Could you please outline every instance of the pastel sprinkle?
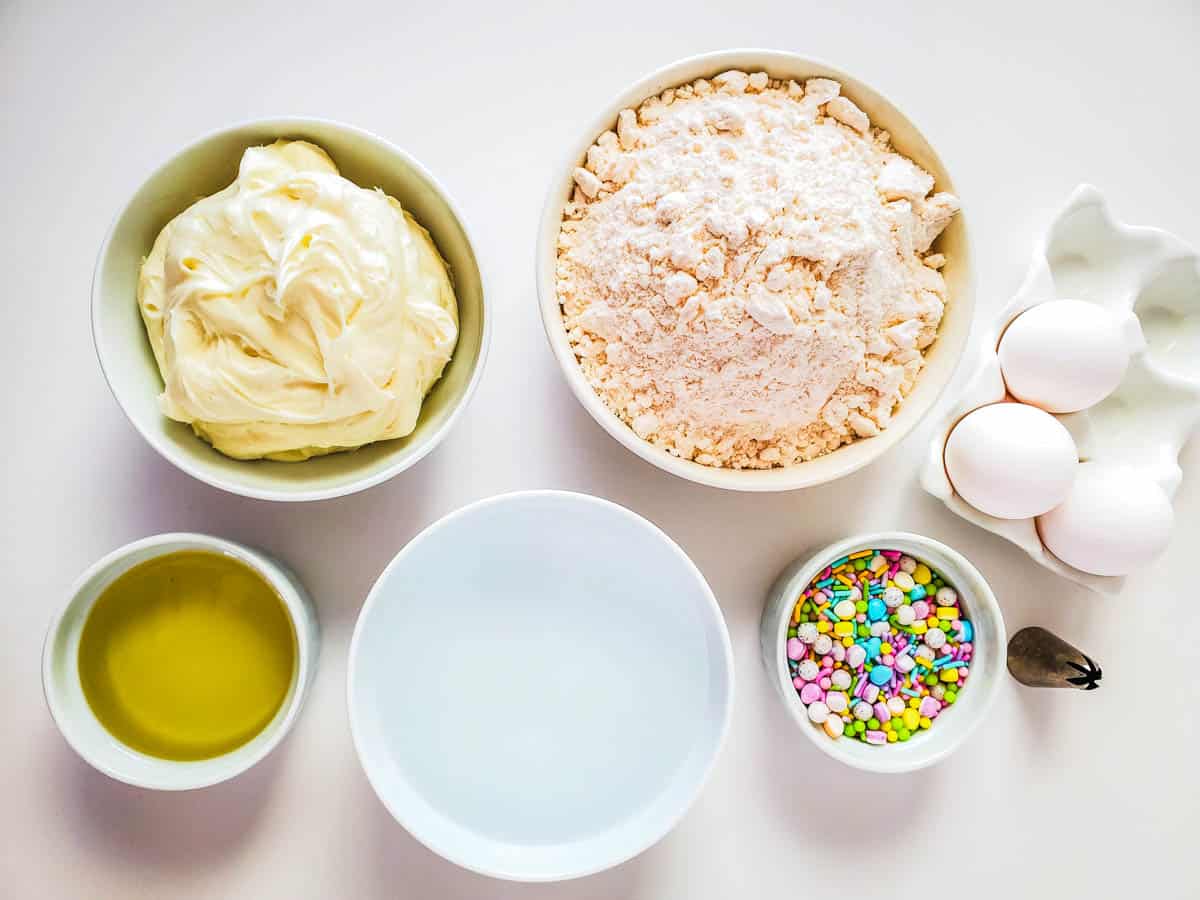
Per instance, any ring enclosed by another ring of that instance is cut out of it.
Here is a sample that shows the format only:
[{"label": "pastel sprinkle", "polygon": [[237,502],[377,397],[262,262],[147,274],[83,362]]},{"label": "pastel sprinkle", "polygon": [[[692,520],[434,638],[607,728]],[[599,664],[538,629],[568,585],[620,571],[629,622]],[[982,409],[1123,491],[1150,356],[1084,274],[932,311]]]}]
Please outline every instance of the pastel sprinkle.
[{"label": "pastel sprinkle", "polygon": [[793,609],[792,626],[784,649],[794,686],[813,723],[833,739],[843,738],[878,745],[908,741],[931,727],[964,688],[973,652],[974,627],[963,615],[961,596],[938,571],[921,561],[894,549],[864,549],[847,555],[829,565],[800,594]]}]

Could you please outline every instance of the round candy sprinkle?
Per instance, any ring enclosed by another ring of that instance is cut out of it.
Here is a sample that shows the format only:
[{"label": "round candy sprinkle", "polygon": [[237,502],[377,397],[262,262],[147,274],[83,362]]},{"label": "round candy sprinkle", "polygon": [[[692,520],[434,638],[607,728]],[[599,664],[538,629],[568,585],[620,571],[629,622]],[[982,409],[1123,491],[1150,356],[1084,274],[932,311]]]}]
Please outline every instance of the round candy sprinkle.
[{"label": "round candy sprinkle", "polygon": [[953,704],[967,679],[972,658],[974,630],[960,604],[959,594],[930,564],[892,549],[867,549],[835,561],[816,576],[795,602],[785,649],[794,686],[812,722],[833,739],[844,737],[875,745],[904,742],[932,726],[945,707]]},{"label": "round candy sprinkle", "polygon": [[811,683],[804,683],[800,689],[800,698],[805,704],[809,706],[821,700],[824,693],[818,684]]}]

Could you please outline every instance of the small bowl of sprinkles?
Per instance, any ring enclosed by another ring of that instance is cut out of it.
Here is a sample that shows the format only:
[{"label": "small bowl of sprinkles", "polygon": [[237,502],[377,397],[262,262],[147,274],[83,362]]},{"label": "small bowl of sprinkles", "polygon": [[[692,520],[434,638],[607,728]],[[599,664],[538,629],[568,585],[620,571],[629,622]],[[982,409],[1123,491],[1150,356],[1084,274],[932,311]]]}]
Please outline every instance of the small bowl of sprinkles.
[{"label": "small bowl of sprinkles", "polygon": [[849,537],[791,565],[775,582],[761,622],[762,649],[767,669],[794,720],[822,751],[855,768],[884,773],[911,771],[936,763],[957,748],[983,719],[1002,681],[1006,635],[1001,611],[987,582],[970,562],[946,545],[916,534],[887,532]]}]

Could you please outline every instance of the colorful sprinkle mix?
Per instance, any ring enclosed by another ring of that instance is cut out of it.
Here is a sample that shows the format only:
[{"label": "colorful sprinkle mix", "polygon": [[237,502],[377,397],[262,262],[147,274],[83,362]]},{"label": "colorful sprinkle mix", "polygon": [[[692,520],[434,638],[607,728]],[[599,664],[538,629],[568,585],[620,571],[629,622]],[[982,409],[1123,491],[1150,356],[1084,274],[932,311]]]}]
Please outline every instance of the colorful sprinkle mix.
[{"label": "colorful sprinkle mix", "polygon": [[973,628],[963,614],[956,590],[934,568],[895,549],[863,550],[839,559],[818,574],[799,597],[792,613],[785,650],[794,685],[811,721],[833,739],[844,737],[875,745],[909,741],[918,731],[930,728],[937,717],[955,701],[968,677],[973,650]]}]

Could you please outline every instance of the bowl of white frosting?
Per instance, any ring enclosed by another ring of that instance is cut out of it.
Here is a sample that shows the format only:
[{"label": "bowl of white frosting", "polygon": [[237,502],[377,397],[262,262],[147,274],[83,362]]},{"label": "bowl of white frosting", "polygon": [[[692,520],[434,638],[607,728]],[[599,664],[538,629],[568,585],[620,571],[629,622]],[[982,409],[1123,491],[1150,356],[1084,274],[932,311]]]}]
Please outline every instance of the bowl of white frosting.
[{"label": "bowl of white frosting", "polygon": [[181,150],[152,173],[120,211],[100,251],[93,283],[92,322],[98,357],[113,394],[134,427],[163,457],[200,480],[237,494],[271,500],[312,500],[348,494],[382,482],[414,464],[439,443],[464,409],[482,374],[491,326],[479,266],[463,220],[436,179],[406,152],[368,132],[328,120],[289,118],[247,122],[212,132]]},{"label": "bowl of white frosting", "polygon": [[536,270],[540,310],[552,351],[575,397],[603,428],[634,453],[672,474],[716,488],[780,492],[823,483],[853,472],[884,454],[919,423],[950,382],[966,346],[973,310],[971,258],[963,212],[947,170],[925,137],[895,105],[858,79],[817,61],[777,50],[729,50],[682,59],[635,82],[578,132],[550,186],[537,237]]}]

